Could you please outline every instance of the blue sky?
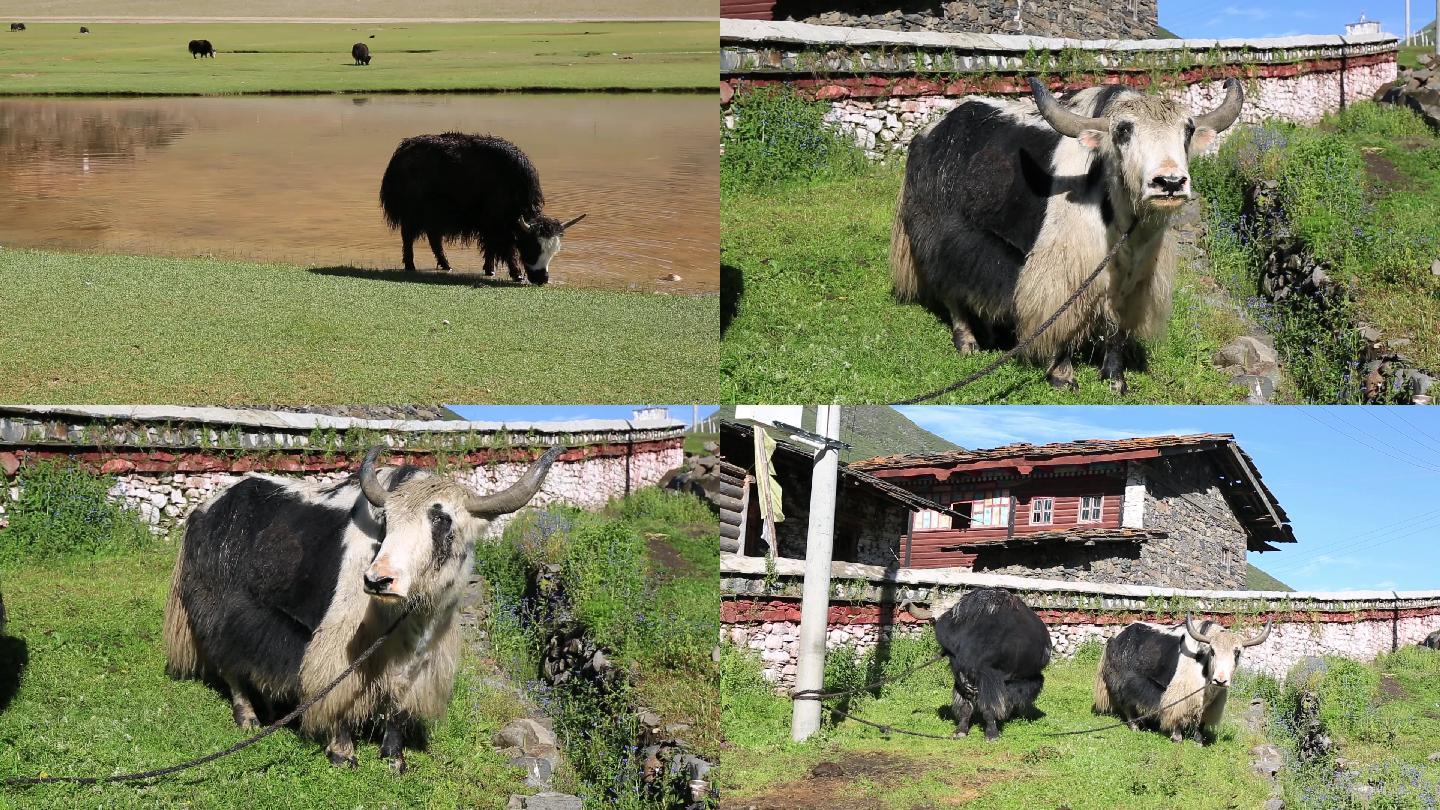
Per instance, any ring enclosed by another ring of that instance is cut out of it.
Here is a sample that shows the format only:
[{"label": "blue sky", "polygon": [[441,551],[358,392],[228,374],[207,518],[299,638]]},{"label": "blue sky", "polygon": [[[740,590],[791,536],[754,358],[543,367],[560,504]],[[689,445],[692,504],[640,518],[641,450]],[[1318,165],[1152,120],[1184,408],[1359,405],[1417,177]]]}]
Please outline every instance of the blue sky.
[{"label": "blue sky", "polygon": [[[1355,2],[1351,0],[1271,0],[1265,3],[1188,0],[1159,0],[1159,24],[1184,38],[1270,37],[1303,34],[1343,34],[1345,23],[1356,21],[1363,11],[1367,19],[1380,20],[1384,31],[1403,35],[1405,7],[1403,0],[1386,0],[1382,2]],[[1429,0],[1411,0],[1412,26],[1416,31],[1435,17],[1435,4]]]},{"label": "blue sky", "polygon": [[[618,406],[584,405],[530,406],[479,406],[449,405],[448,407],[467,419],[482,421],[561,421],[580,419],[628,419],[635,409],[642,406],[630,405]],[[692,405],[671,405],[666,407],[672,417],[688,424],[692,421]],[[709,405],[698,408],[701,420],[718,410],[717,406]]]},{"label": "blue sky", "polygon": [[1274,553],[1250,553],[1250,561],[1298,590],[1392,589],[1397,590],[1440,590],[1440,406],[1376,407],[1262,406],[1156,407],[908,407],[898,409],[918,424],[967,448],[982,448],[1023,441],[1036,444],[1085,438],[1123,438],[1162,434],[1231,433],[1254,461],[1264,480],[1291,519],[1298,542]]}]

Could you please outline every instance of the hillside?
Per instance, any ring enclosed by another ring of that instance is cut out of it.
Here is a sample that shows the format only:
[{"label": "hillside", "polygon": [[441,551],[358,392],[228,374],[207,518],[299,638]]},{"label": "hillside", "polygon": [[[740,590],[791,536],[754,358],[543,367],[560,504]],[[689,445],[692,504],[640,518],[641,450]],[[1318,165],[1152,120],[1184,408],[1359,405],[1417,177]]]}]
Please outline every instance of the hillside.
[{"label": "hillside", "polygon": [[[962,449],[957,445],[920,427],[890,406],[846,406],[841,411],[841,440],[851,445],[851,449],[842,453],[842,460],[847,462],[888,454],[938,452]],[[812,431],[815,426],[815,406],[806,406],[800,427]],[[735,406],[723,406],[717,415],[722,419],[734,419]]]},{"label": "hillside", "polygon": [[1252,564],[1247,564],[1247,568],[1245,588],[1249,590],[1280,591],[1291,591],[1295,590]]}]

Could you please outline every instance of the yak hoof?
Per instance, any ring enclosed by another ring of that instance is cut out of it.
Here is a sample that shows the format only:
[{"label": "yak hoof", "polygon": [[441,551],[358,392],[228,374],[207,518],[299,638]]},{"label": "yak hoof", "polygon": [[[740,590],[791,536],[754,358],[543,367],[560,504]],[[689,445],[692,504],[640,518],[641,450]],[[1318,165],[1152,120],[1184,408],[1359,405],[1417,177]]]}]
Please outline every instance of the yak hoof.
[{"label": "yak hoof", "polygon": [[957,330],[952,331],[952,343],[959,354],[971,354],[979,351],[978,343],[972,334],[967,331]]},{"label": "yak hoof", "polygon": [[349,756],[343,755],[336,752],[327,752],[328,759],[332,765],[337,767],[354,768],[358,767],[358,760],[354,755]]},{"label": "yak hoof", "polygon": [[1118,396],[1124,396],[1128,391],[1128,386],[1124,378],[1122,376],[1121,378],[1109,380],[1109,384],[1112,392]]},{"label": "yak hoof", "polygon": [[957,728],[951,736],[956,739],[960,739],[968,737],[970,729],[968,728],[962,730]]},{"label": "yak hoof", "polygon": [[236,712],[234,720],[238,728],[249,730],[261,728],[261,724],[258,719],[254,714],[242,715]]},{"label": "yak hoof", "polygon": [[396,774],[404,774],[407,770],[407,765],[403,756],[396,756],[388,759],[387,763],[391,771]]},{"label": "yak hoof", "polygon": [[1078,390],[1078,383],[1073,376],[1069,377],[1063,377],[1053,374],[1048,374],[1047,381],[1052,387],[1058,389],[1064,389],[1073,391]]},{"label": "yak hoof", "polygon": [[1172,742],[1177,743],[1181,743],[1184,739],[1184,735],[1178,730],[1171,733],[1170,738]]}]

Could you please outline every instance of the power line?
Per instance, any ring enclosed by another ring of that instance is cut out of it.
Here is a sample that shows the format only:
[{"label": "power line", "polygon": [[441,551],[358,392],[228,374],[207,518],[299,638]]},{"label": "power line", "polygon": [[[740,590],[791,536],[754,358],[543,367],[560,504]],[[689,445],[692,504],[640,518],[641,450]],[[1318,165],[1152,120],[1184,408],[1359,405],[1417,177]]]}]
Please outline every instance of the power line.
[{"label": "power line", "polygon": [[1304,556],[1295,556],[1277,563],[1277,567],[1282,568],[1307,564],[1315,558],[1331,552],[1335,549],[1349,545],[1356,541],[1378,536],[1404,528],[1409,528],[1408,524],[1434,517],[1440,517],[1440,507],[1430,511],[1410,516],[1389,524],[1306,549]]},{"label": "power line", "polygon": [[[1306,416],[1324,427],[1389,458],[1418,468],[1427,472],[1440,473],[1440,467],[1431,466],[1425,463],[1403,458],[1387,451],[1349,433],[1341,430],[1312,414],[1308,408],[1299,405],[1296,409]],[[1349,427],[1349,423],[1340,420]]]}]

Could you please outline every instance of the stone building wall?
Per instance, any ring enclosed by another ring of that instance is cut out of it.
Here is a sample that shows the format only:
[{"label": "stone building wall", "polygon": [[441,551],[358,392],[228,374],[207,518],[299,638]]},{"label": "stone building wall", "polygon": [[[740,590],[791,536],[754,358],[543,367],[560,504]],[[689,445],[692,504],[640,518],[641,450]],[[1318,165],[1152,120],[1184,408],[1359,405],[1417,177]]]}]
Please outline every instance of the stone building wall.
[{"label": "stone building wall", "polygon": [[1118,2],[1058,0],[798,0],[780,0],[775,16],[820,25],[908,31],[967,32],[1002,34],[1031,34],[1040,36],[1085,39],[1142,39],[1156,36],[1157,22],[1157,0],[1125,0]]},{"label": "stone building wall", "polygon": [[[1274,623],[1269,640],[1246,650],[1240,668],[1280,676],[1306,656],[1332,655],[1364,660],[1422,640],[1440,626],[1440,591],[1303,593],[1179,589],[1143,586],[1081,583],[942,570],[886,571],[877,567],[837,564],[833,568],[827,639],[828,650],[859,657],[892,638],[928,634],[930,625],[899,608],[906,600],[927,605],[938,613],[975,587],[1003,587],[1012,591],[1035,610],[1048,627],[1056,656],[1069,656],[1086,640],[1106,641],[1134,621],[1176,625],[1190,612],[1248,632],[1271,619]],[[766,679],[780,687],[792,686],[796,662],[803,568],[796,561],[780,560],[767,586],[763,562],[721,555],[721,640],[760,658]]]}]

